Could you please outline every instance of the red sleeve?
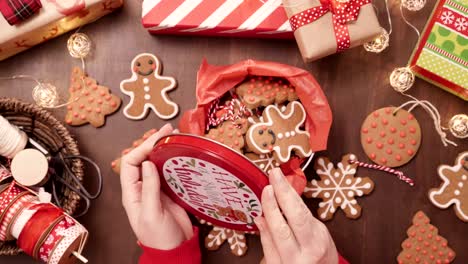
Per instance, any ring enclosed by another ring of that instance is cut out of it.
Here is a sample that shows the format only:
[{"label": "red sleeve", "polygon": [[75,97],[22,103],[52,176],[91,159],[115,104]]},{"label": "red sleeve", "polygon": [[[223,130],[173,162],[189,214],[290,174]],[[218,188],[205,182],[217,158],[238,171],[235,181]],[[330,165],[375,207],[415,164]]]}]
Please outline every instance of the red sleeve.
[{"label": "red sleeve", "polygon": [[193,237],[189,240],[185,241],[176,248],[169,250],[161,250],[147,247],[141,244],[140,245],[143,250],[143,253],[140,258],[139,264],[158,264],[162,263],[167,264],[201,264],[201,255],[198,238],[198,234],[199,232],[197,227],[194,227],[194,233]]},{"label": "red sleeve", "polygon": [[338,264],[349,264],[349,262],[340,255],[339,256],[339,260]]}]

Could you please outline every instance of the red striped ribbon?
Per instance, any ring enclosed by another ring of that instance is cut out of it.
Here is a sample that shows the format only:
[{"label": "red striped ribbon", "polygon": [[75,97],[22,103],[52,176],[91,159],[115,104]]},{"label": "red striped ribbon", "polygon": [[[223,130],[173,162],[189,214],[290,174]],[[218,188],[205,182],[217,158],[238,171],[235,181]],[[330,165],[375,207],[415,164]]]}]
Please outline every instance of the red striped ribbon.
[{"label": "red striped ribbon", "polygon": [[402,172],[386,166],[374,164],[370,164],[362,162],[355,160],[350,160],[349,163],[352,164],[357,164],[358,166],[373,169],[379,170],[396,175],[398,179],[405,182],[411,186],[414,186],[414,181],[410,178],[404,175],[404,173]]}]

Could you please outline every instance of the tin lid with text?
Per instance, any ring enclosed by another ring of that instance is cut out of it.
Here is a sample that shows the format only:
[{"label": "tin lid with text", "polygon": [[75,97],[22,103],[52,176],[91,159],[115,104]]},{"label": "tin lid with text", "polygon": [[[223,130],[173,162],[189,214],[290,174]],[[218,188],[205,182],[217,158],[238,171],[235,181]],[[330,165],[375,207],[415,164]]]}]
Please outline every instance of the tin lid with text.
[{"label": "tin lid with text", "polygon": [[186,210],[198,217],[218,226],[240,231],[257,231],[253,221],[255,217],[262,215],[260,200],[262,189],[268,185],[268,178],[262,170],[240,153],[210,139],[188,134],[175,134],[161,138],[155,145],[149,157],[152,162],[156,164],[160,175],[162,188],[167,195]]}]

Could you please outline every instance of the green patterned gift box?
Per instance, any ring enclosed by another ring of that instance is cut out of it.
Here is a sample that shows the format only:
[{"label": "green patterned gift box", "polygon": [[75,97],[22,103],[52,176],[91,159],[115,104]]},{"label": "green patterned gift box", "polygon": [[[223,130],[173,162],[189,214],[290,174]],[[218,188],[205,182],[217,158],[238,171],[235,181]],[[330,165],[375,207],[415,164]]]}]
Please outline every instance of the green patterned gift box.
[{"label": "green patterned gift box", "polygon": [[460,97],[465,100],[468,100],[468,6],[468,0],[441,0],[437,4],[424,30],[421,38],[410,60],[410,66],[412,70],[417,76],[426,80]]}]

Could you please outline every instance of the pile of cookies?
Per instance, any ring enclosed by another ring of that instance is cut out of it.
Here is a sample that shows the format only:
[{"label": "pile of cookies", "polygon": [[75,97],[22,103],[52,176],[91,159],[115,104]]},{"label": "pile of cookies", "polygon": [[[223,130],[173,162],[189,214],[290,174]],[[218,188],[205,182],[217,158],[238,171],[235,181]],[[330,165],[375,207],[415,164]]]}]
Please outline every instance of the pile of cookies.
[{"label": "pile of cookies", "polygon": [[306,112],[297,95],[296,90],[286,79],[262,76],[249,76],[222,98],[213,102],[208,111],[208,120],[205,137],[209,138],[225,145],[243,154],[268,174],[271,169],[289,161],[293,157],[306,158],[311,156],[312,152],[309,141],[311,136],[304,128],[306,117]]}]

